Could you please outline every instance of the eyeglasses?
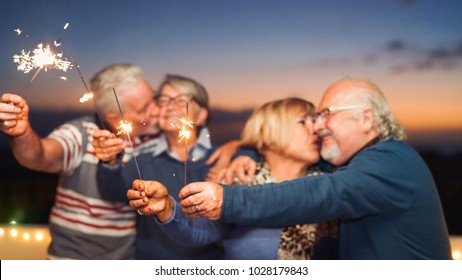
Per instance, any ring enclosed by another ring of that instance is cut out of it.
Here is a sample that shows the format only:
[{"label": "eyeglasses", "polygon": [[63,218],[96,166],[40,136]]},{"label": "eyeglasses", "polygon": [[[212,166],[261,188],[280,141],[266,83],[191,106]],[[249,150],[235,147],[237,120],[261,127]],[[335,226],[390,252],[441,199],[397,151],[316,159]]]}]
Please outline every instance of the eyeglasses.
[{"label": "eyeglasses", "polygon": [[142,117],[146,115],[149,111],[150,108],[151,110],[151,106],[154,105],[154,100],[150,100],[138,110],[135,112],[134,112],[138,117]]},{"label": "eyeglasses", "polygon": [[356,109],[363,108],[366,106],[362,105],[347,105],[343,106],[336,106],[328,107],[318,112],[314,115],[314,120],[316,120],[319,118],[323,118],[321,119],[326,120],[333,112],[347,110],[351,110]]},{"label": "eyeglasses", "polygon": [[192,99],[192,95],[188,94],[183,94],[179,95],[174,98],[164,95],[158,95],[156,99],[159,106],[166,106],[172,102],[179,107],[184,106]]}]

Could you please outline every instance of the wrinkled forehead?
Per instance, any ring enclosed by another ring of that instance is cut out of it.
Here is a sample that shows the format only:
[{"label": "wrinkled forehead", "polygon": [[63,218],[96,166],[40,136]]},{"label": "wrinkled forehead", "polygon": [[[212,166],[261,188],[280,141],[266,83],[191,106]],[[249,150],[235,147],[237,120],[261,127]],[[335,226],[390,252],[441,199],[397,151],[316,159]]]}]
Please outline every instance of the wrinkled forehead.
[{"label": "wrinkled forehead", "polygon": [[325,92],[322,98],[318,108],[320,110],[333,106],[341,106],[353,104],[358,101],[359,97],[357,93],[362,89],[369,89],[369,85],[356,81],[350,81],[342,81],[335,83],[328,88]]}]

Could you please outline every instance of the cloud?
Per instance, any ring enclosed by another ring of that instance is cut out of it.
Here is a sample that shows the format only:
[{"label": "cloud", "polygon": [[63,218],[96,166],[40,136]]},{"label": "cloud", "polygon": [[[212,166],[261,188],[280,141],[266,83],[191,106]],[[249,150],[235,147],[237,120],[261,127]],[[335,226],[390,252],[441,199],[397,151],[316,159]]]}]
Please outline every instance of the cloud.
[{"label": "cloud", "polygon": [[417,4],[421,1],[417,0],[400,0],[398,1],[400,5],[407,8],[408,7],[412,7],[417,6]]},{"label": "cloud", "polygon": [[[379,65],[386,65],[393,74],[401,74],[414,71],[450,71],[459,69],[462,65],[462,40],[450,42],[442,43],[434,47],[426,47],[403,40],[396,39],[382,44],[378,48],[369,50],[363,54],[347,56],[337,56],[323,57],[309,61],[305,61],[295,64],[296,68],[325,69],[334,69],[354,67],[360,65],[372,66]],[[289,66],[294,68],[294,63]]]},{"label": "cloud", "polygon": [[394,52],[403,50],[407,46],[405,46],[404,42],[403,42],[399,40],[394,40],[386,44],[385,49],[390,52]]},{"label": "cloud", "polygon": [[411,71],[445,70],[453,70],[457,68],[462,60],[462,40],[443,44],[432,48],[425,48],[411,44],[411,43],[399,40],[394,40],[385,44],[384,49],[385,54],[392,64],[391,69],[392,73],[401,73]]}]

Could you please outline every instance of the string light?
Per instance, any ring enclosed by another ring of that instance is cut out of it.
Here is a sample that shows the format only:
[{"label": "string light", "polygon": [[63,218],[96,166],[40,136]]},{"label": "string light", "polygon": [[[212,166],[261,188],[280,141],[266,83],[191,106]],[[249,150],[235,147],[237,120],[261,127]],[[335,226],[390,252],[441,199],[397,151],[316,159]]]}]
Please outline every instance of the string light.
[{"label": "string light", "polygon": [[44,236],[42,232],[37,232],[35,235],[35,239],[38,241],[40,241],[44,239]]},{"label": "string light", "polygon": [[25,240],[29,240],[30,238],[30,234],[27,232],[23,234],[23,239]]},{"label": "string light", "polygon": [[461,251],[457,250],[453,250],[452,253],[452,258],[455,260],[461,260],[462,258],[462,256]]}]

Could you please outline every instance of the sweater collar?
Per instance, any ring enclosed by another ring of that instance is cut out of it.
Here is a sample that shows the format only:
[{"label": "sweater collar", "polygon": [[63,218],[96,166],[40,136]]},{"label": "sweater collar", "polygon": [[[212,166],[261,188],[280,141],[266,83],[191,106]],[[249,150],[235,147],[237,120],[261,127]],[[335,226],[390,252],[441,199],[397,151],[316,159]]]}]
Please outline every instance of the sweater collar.
[{"label": "sweater collar", "polygon": [[[210,139],[210,134],[208,128],[202,127],[200,130],[198,139],[195,145],[194,144],[188,152],[188,160],[195,161],[203,159],[207,154],[207,153],[212,147]],[[167,137],[164,132],[160,136],[158,144],[153,151],[153,156],[155,157],[165,152],[172,158],[179,160],[178,156],[174,153],[169,150],[169,146],[168,144]]]}]

